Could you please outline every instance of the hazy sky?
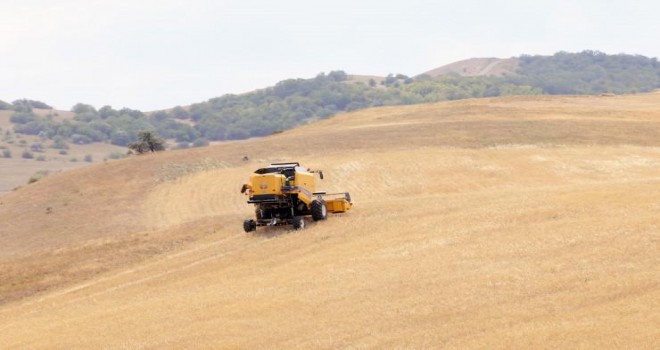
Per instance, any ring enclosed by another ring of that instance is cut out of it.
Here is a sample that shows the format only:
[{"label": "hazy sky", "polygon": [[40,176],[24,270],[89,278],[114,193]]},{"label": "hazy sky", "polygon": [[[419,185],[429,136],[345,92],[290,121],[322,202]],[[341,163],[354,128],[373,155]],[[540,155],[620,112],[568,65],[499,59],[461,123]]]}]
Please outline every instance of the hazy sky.
[{"label": "hazy sky", "polygon": [[129,107],[146,111],[199,102],[228,93],[239,93],[272,85],[283,79],[312,77],[321,72],[343,70],[350,74],[386,75],[391,72],[413,75],[459,60],[474,57],[510,57],[522,54],[551,54],[560,50],[573,52],[592,49],[612,54],[624,52],[652,57],[660,57],[660,0],[625,1],[534,0],[491,1],[463,0],[450,1],[266,0],[209,1],[139,0],[0,0],[0,99],[9,102],[22,97],[44,101],[60,109],[70,109],[74,103],[83,102],[97,106]]}]

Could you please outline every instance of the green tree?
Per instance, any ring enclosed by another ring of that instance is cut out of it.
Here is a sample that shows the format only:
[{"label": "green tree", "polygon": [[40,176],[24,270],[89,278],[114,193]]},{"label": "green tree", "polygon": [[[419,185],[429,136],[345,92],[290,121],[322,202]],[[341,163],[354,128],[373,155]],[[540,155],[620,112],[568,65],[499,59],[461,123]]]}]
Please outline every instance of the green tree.
[{"label": "green tree", "polygon": [[105,119],[119,115],[118,111],[114,110],[111,106],[107,105],[102,107],[101,107],[98,112],[100,118]]},{"label": "green tree", "polygon": [[153,132],[149,131],[142,131],[137,134],[138,139],[137,141],[129,144],[128,146],[129,150],[133,151],[139,154],[150,152],[154,152],[161,151],[165,150],[165,141],[159,137]]},{"label": "green tree", "polygon": [[15,111],[18,112],[26,112],[31,113],[32,111],[32,106],[27,99],[20,99],[12,102]]},{"label": "green tree", "polygon": [[87,113],[96,115],[97,113],[96,109],[92,106],[87,104],[82,103],[78,103],[72,107],[71,111],[78,115],[84,114],[88,114]]},{"label": "green tree", "polygon": [[190,117],[189,113],[184,108],[180,106],[176,106],[171,112],[170,114],[173,115],[174,118],[181,119],[189,119]]}]

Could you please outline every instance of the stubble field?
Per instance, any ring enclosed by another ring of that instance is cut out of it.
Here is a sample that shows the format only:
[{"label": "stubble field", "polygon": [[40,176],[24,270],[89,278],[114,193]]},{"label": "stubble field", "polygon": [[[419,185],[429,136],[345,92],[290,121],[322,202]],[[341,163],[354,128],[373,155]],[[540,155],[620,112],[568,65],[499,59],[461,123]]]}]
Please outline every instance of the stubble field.
[{"label": "stubble field", "polygon": [[[346,114],[268,138],[229,143],[204,149],[170,152],[104,163],[53,175],[0,197],[0,348],[472,348],[659,348],[660,340],[660,93],[617,97],[523,97],[472,100],[417,106],[380,108]],[[321,187],[330,191],[350,191],[355,209],[295,232],[285,228],[261,229],[255,234],[242,233],[241,222],[253,213],[238,190],[251,171],[269,162],[291,160],[325,171]]]}]

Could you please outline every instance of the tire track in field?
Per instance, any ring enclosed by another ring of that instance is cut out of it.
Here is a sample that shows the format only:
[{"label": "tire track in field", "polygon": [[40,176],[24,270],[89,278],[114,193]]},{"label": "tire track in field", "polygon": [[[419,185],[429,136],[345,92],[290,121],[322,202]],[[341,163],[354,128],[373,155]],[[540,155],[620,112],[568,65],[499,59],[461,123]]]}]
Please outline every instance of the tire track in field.
[{"label": "tire track in field", "polygon": [[[60,291],[47,294],[35,300],[28,301],[16,306],[0,309],[0,313],[4,313],[24,307],[28,307],[32,305],[39,304],[58,297],[64,296],[78,292],[124,276],[147,270],[153,267],[157,267],[163,263],[179,257],[183,257],[227,243],[235,241],[246,236],[238,234],[230,236],[208,244],[199,244],[198,246],[185,250],[160,257],[153,261],[139,266],[121,271],[112,275],[103,277],[68,288]],[[218,258],[223,256],[213,256],[213,258]],[[252,246],[249,244],[246,248]],[[196,265],[191,265],[191,267]]]},{"label": "tire track in field", "polygon": [[58,306],[64,306],[76,303],[77,302],[130,287],[138,285],[169,275],[215,260],[237,253],[262,244],[267,242],[271,239],[269,237],[246,246],[244,246],[218,254],[213,255],[208,257],[193,261],[182,266],[165,270],[165,271],[152,275],[147,276],[136,280],[123,283],[110,287],[94,293],[88,294],[60,303]]}]

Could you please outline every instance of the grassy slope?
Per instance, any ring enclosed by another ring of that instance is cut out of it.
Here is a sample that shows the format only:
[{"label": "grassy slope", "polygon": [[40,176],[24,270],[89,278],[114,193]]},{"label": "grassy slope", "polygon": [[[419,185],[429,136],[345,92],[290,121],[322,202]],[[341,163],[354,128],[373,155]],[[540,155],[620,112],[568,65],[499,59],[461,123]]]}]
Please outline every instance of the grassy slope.
[{"label": "grassy slope", "polygon": [[[366,347],[497,347],[600,347],[655,348],[660,340],[660,254],[658,230],[660,223],[660,93],[620,97],[536,97],[470,100],[439,104],[373,109],[347,114],[275,136],[202,149],[170,152],[102,164],[57,174],[0,198],[0,273],[2,297],[0,347],[143,347],[306,348],[355,346]],[[237,190],[251,170],[269,161],[298,160],[308,166],[325,169],[328,191],[349,190],[357,203],[354,210],[298,232],[275,229],[247,236],[240,231],[241,220],[252,213]]]}]

